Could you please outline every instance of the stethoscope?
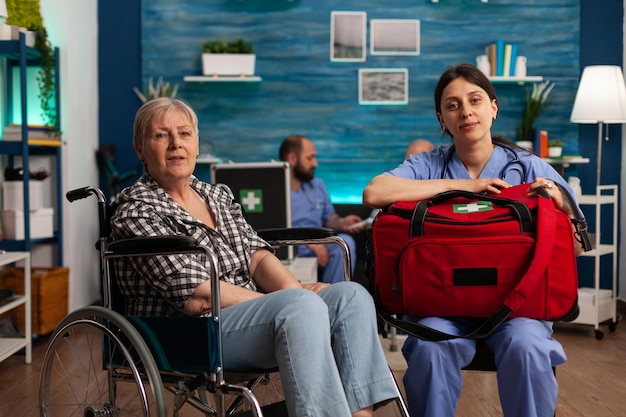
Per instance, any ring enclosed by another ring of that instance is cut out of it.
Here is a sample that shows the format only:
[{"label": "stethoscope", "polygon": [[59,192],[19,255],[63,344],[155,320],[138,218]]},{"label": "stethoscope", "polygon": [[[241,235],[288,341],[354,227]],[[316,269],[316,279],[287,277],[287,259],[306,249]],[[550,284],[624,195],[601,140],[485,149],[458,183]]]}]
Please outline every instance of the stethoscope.
[{"label": "stethoscope", "polygon": [[[505,165],[500,172],[500,178],[504,180],[511,171],[518,174],[521,180],[520,184],[526,183],[527,173],[526,165],[519,157],[515,149],[508,145],[494,141],[493,143],[503,148],[507,151],[513,154],[514,158]],[[443,179],[448,171],[448,166],[453,154],[455,150],[455,146],[453,144],[449,149],[448,153],[445,158],[441,175],[441,179]]]}]

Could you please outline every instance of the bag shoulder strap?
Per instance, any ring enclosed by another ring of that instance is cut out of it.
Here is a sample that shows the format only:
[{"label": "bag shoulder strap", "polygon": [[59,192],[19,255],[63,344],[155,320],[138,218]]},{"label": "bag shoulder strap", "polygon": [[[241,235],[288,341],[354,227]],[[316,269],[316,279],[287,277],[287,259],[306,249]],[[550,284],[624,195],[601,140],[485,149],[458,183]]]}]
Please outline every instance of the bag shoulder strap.
[{"label": "bag shoulder strap", "polygon": [[592,243],[588,231],[588,225],[585,218],[581,215],[577,204],[572,196],[564,186],[555,182],[555,183],[559,188],[563,197],[567,202],[571,208],[573,213],[573,217],[572,222],[575,228],[575,238],[582,244],[583,251],[587,252],[592,250]]}]

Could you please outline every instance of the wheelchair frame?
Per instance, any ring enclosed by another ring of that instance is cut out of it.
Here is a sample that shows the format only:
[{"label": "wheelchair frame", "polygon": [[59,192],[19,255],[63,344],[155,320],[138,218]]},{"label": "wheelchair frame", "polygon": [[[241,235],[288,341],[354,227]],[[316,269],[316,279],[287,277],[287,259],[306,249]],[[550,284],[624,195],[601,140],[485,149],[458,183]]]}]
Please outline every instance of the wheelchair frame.
[{"label": "wheelchair frame", "polygon": [[[187,403],[208,416],[222,417],[240,415],[263,417],[263,409],[253,390],[270,381],[270,374],[279,370],[251,370],[245,373],[224,374],[221,343],[219,279],[217,257],[207,248],[198,247],[191,238],[180,236],[133,238],[109,242],[108,204],[101,190],[90,186],[70,191],[65,195],[70,202],[92,196],[97,197],[99,220],[99,235],[98,246],[104,306],[89,306],[78,309],[66,316],[51,335],[42,364],[39,396],[41,416],[50,417],[76,415],[88,417],[133,416],[166,416],[170,407],[174,417],[178,416],[183,405]],[[208,317],[127,317],[116,311],[109,263],[114,259],[126,257],[164,255],[181,253],[203,253],[207,256],[211,282],[213,314]],[[173,321],[167,331],[190,325],[193,331],[174,333],[177,344],[185,333],[202,334],[211,350],[207,353],[207,362],[197,365],[198,369],[178,369],[170,360],[163,346],[168,340],[158,338],[159,326],[167,320]],[[334,243],[340,246],[344,254],[344,268],[347,279],[351,279],[350,256],[348,247],[334,230],[322,228],[296,228],[292,229],[267,229],[257,233],[274,246],[319,243]],[[286,416],[283,398],[277,395],[278,403],[272,404],[266,409]],[[404,416],[408,415],[398,389],[399,404]],[[166,390],[174,395],[173,400],[166,400]],[[226,383],[226,379],[236,378],[235,384]],[[208,397],[213,394],[213,403]]]}]

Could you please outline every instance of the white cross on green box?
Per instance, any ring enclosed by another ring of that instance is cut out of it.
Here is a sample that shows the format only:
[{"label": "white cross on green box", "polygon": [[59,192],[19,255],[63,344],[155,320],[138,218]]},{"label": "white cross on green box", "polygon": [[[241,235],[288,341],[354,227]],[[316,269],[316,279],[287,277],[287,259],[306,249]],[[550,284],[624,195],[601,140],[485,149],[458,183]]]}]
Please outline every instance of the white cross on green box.
[{"label": "white cross on green box", "polygon": [[263,194],[262,189],[240,189],[240,200],[245,212],[250,213],[263,213]]}]

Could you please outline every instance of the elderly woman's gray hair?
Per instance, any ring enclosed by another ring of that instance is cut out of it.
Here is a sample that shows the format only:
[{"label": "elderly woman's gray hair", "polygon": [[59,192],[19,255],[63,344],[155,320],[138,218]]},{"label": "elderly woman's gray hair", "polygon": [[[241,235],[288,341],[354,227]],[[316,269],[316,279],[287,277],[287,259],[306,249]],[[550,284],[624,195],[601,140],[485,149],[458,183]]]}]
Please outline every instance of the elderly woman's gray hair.
[{"label": "elderly woman's gray hair", "polygon": [[182,100],[168,97],[162,97],[148,101],[142,105],[136,114],[134,122],[133,135],[133,146],[135,147],[144,141],[148,136],[152,134],[152,127],[154,120],[161,118],[164,115],[174,110],[178,110],[182,112],[188,117],[192,124],[196,138],[199,139],[198,123],[198,119],[196,114],[189,104]]}]

